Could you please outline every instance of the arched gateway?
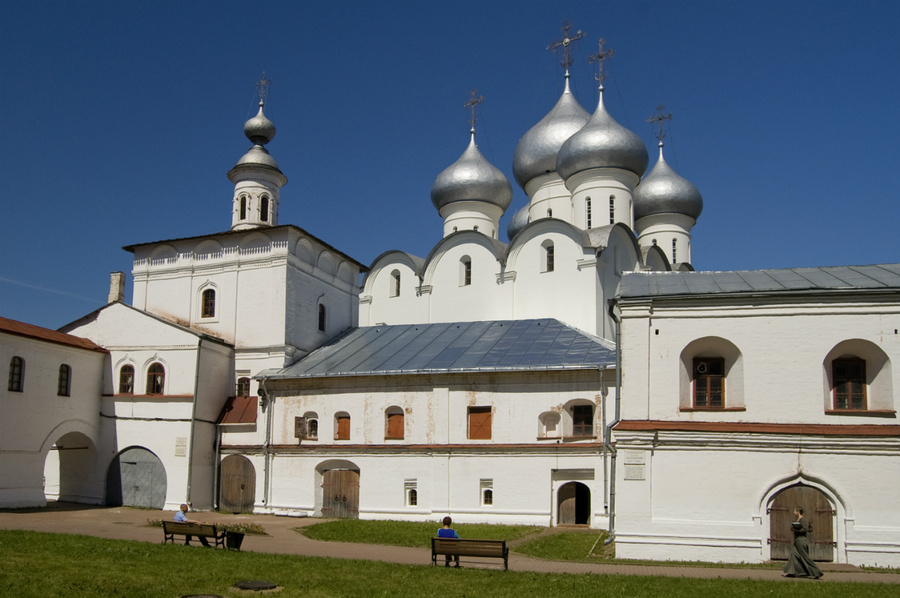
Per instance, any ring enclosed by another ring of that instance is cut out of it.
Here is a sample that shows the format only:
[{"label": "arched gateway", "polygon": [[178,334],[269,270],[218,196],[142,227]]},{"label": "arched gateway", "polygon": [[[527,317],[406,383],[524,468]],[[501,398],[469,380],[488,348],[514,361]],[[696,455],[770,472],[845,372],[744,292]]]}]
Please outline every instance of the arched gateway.
[{"label": "arched gateway", "polygon": [[811,558],[816,561],[829,562],[834,561],[834,549],[833,532],[835,512],[834,508],[826,495],[818,489],[807,485],[798,484],[784,489],[775,495],[768,510],[770,521],[770,559],[775,560],[788,560],[793,542],[793,535],[790,529],[790,524],[793,519],[793,511],[795,507],[803,507],[804,517],[809,520],[813,528],[809,544]]}]

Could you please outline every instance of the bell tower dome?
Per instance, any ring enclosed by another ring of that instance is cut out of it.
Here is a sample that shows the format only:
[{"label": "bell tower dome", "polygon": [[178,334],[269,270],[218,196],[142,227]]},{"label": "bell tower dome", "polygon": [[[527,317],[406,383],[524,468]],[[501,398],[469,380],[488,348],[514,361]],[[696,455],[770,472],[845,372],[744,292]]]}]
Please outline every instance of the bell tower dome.
[{"label": "bell tower dome", "polygon": [[276,131],[274,124],[264,115],[265,96],[267,87],[270,82],[264,75],[257,84],[259,91],[259,110],[256,116],[245,122],[244,133],[253,145],[227,174],[229,180],[235,184],[232,213],[232,230],[241,230],[278,225],[279,190],[288,180],[264,146],[274,138]]}]

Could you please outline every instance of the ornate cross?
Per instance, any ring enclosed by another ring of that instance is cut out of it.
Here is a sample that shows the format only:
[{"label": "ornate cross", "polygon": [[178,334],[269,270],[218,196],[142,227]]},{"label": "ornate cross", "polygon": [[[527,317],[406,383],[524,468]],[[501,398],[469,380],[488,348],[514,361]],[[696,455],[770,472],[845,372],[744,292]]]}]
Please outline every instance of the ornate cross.
[{"label": "ornate cross", "polygon": [[585,37],[586,33],[579,30],[575,35],[570,37],[569,32],[571,25],[568,21],[564,21],[562,29],[563,37],[562,41],[553,41],[546,49],[555,52],[561,47],[563,48],[564,57],[560,64],[567,72],[573,61],[570,55],[569,48],[570,44]]},{"label": "ornate cross", "polygon": [[477,96],[477,90],[473,87],[470,93],[471,97],[472,98],[465,103],[465,108],[471,108],[470,126],[473,131],[475,127],[476,118],[475,113],[475,107],[484,101],[484,96]]},{"label": "ornate cross", "polygon": [[663,121],[672,119],[673,115],[670,113],[664,115],[665,107],[662,103],[657,106],[657,115],[649,117],[646,121],[652,125],[655,121],[658,125],[658,133],[654,136],[661,142],[665,135],[663,128]]},{"label": "ornate cross", "polygon": [[595,79],[602,85],[606,75],[603,71],[604,62],[614,55],[614,50],[611,49],[605,52],[604,51],[605,39],[600,38],[598,43],[599,49],[598,54],[589,56],[589,62],[592,63],[596,61],[599,63],[598,68],[598,75],[595,75]]},{"label": "ornate cross", "polygon": [[263,72],[259,81],[256,82],[256,85],[261,103],[264,103],[266,98],[268,88],[272,81],[266,78],[265,72]]}]

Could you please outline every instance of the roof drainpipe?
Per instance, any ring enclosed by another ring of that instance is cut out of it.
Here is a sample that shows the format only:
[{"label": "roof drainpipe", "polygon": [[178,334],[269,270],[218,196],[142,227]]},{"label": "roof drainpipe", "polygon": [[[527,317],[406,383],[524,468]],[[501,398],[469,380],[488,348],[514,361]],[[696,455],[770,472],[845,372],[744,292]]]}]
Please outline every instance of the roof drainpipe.
[{"label": "roof drainpipe", "polygon": [[615,312],[618,303],[614,297],[608,301],[608,312],[615,325],[616,365],[616,391],[614,420],[605,428],[604,446],[610,455],[609,507],[609,525],[608,536],[603,545],[609,545],[615,540],[616,478],[616,461],[617,453],[611,441],[612,428],[620,421],[622,367],[621,334],[621,323]]},{"label": "roof drainpipe", "polygon": [[189,443],[187,450],[187,470],[186,503],[192,506],[192,480],[193,458],[193,449],[195,437],[195,428],[198,397],[200,382],[200,368],[202,344],[203,338],[198,339],[195,369],[194,387],[190,428]]},{"label": "roof drainpipe", "polygon": [[270,469],[271,438],[272,418],[271,399],[265,387],[266,377],[260,378],[258,394],[260,401],[260,406],[266,414],[266,435],[264,443],[264,493],[263,502],[268,509],[269,503]]}]

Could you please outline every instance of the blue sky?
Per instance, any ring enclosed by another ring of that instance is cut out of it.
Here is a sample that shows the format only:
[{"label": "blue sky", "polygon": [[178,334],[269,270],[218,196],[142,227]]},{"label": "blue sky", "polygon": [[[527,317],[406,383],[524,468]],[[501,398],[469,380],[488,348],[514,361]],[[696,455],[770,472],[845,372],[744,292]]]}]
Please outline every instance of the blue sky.
[{"label": "blue sky", "polygon": [[700,271],[900,262],[896,229],[900,217],[893,159],[896,152],[900,3],[884,1],[633,1],[623,2],[519,1],[66,2],[0,1],[0,131],[0,174],[6,186],[0,243],[0,315],[55,329],[105,304],[110,270],[131,271],[131,256],[123,245],[218,232],[229,229],[233,186],[225,175],[249,146],[241,127],[255,112],[257,82],[263,70],[272,82],[266,112],[279,131],[268,147],[289,180],[281,194],[280,223],[298,225],[365,264],[389,248],[425,256],[442,235],[442,222],[428,196],[435,176],[463,153],[469,139],[465,102],[473,86],[485,99],[478,112],[477,139],[481,152],[513,181],[514,200],[500,227],[527,198],[512,177],[512,157],[518,139],[553,107],[563,87],[558,58],[546,50],[566,18],[588,35],[573,49],[572,90],[591,113],[598,101],[593,67],[586,61],[602,36],[616,53],[607,64],[605,102],[612,116],[644,138],[654,164],[657,145],[647,119],[661,102],[674,115],[666,141],[666,161],[701,190],[706,205],[693,232],[693,264]]}]

